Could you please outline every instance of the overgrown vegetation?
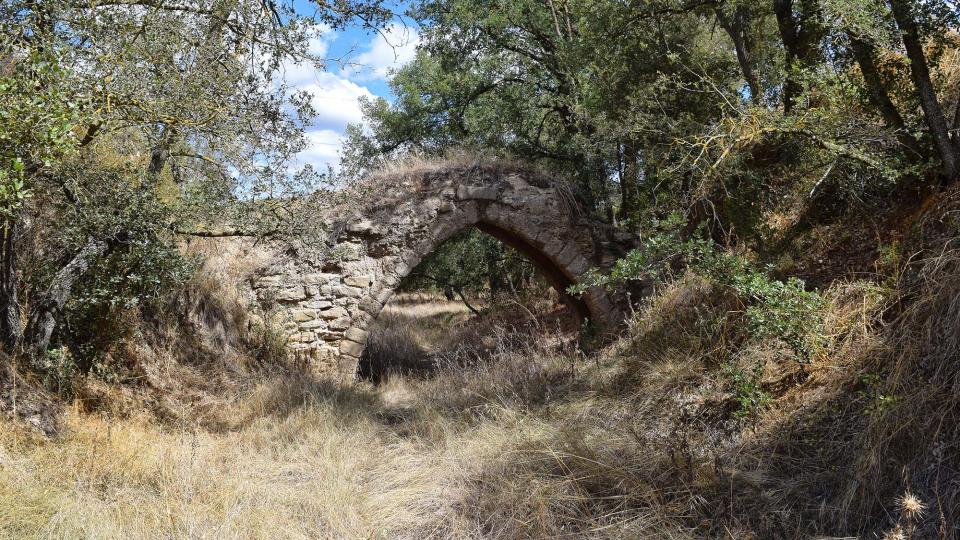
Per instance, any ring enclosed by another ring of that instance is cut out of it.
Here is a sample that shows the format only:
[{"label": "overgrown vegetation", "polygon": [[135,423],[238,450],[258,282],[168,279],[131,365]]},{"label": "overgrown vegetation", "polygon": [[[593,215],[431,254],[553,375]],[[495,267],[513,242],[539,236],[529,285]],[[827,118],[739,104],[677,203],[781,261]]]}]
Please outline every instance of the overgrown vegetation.
[{"label": "overgrown vegetation", "polygon": [[[0,10],[0,411],[0,536],[190,536],[594,538],[808,538],[813,537],[952,538],[960,534],[960,363],[960,247],[960,7],[954,0],[414,0],[401,6],[422,35],[415,59],[391,75],[392,100],[364,101],[365,125],[350,127],[338,172],[296,166],[313,110],[309,96],[286,84],[287,69],[331,66],[312,46],[322,34],[355,25],[376,33],[396,17],[382,0],[292,2],[281,0],[4,0]],[[241,287],[258,260],[260,243],[326,246],[326,232],[311,219],[311,206],[353,192],[336,188],[405,157],[435,159],[464,150],[484,160],[515,160],[570,181],[574,208],[636,237],[641,247],[574,280],[574,295],[596,286],[622,292],[629,319],[613,342],[555,314],[556,301],[519,253],[476,231],[462,232],[425,260],[404,283],[404,291],[434,294],[411,318],[388,312],[371,334],[365,358],[371,381],[333,387],[288,353],[286,335],[267,315],[250,310]],[[483,317],[473,318],[435,293],[459,300]]]}]

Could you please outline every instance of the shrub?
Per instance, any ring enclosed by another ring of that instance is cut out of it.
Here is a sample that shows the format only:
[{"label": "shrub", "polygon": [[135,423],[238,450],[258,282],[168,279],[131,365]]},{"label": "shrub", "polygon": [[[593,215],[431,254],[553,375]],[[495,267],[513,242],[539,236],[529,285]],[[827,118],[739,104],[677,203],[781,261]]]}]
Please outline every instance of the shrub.
[{"label": "shrub", "polygon": [[760,383],[760,378],[763,366],[758,362],[752,371],[747,371],[733,365],[726,366],[726,372],[733,387],[735,397],[738,407],[734,414],[737,418],[744,418],[752,416],[769,403],[771,399],[770,395],[764,391]]},{"label": "shrub", "polygon": [[683,239],[676,220],[666,220],[656,234],[646,238],[643,247],[630,252],[616,263],[608,273],[602,274],[593,270],[578,284],[569,289],[572,294],[581,294],[592,285],[614,289],[634,280],[651,279],[661,282],[675,280],[683,269],[688,269],[718,284],[733,288],[745,306],[745,311],[751,336],[755,339],[779,338],[789,345],[802,361],[809,360],[821,340],[823,299],[817,291],[806,291],[804,282],[796,277],[782,280],[772,277],[770,269],[758,270],[745,256],[718,249],[711,241],[696,237]]}]

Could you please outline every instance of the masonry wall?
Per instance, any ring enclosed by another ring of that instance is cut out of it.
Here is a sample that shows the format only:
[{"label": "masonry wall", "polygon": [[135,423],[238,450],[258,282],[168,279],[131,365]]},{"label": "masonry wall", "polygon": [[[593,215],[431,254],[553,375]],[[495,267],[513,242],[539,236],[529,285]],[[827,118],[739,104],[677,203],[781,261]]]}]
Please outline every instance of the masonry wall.
[{"label": "masonry wall", "polygon": [[[354,378],[369,326],[405,276],[426,256],[452,235],[468,227],[478,226],[523,250],[561,290],[592,268],[605,268],[634,244],[635,239],[585,217],[568,191],[561,186],[532,172],[495,165],[437,165],[400,173],[378,176],[354,187],[340,198],[346,202],[318,211],[316,226],[326,232],[310,245],[276,245],[273,260],[259,271],[251,284],[261,306],[288,332],[291,350],[311,361],[318,372],[344,379]],[[613,328],[621,319],[622,305],[603,290],[592,289],[580,301],[583,309],[600,327]]]}]

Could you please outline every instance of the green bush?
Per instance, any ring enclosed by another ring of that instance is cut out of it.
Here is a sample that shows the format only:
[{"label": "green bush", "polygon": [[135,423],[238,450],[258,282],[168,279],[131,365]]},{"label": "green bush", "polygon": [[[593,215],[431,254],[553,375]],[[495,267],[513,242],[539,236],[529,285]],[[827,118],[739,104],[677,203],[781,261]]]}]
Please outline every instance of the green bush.
[{"label": "green bush", "polygon": [[762,364],[757,364],[752,371],[747,371],[732,365],[728,365],[725,371],[733,388],[738,407],[734,414],[738,418],[745,418],[750,417],[767,405],[771,399],[768,393],[763,390],[759,380],[761,375]]},{"label": "green bush", "polygon": [[570,289],[570,293],[581,294],[589,287],[598,286],[615,289],[633,280],[650,279],[660,282],[676,279],[683,271],[692,271],[719,284],[734,289],[744,305],[750,334],[755,339],[780,338],[798,355],[800,361],[808,361],[821,340],[823,299],[817,291],[806,291],[804,282],[798,278],[779,279],[772,277],[770,268],[759,270],[743,256],[719,249],[713,242],[698,236],[685,239],[680,234],[682,221],[671,218],[660,223],[657,231],[646,239],[642,247],[632,251],[615,263],[608,273],[590,272],[576,285]]},{"label": "green bush", "polygon": [[[77,176],[97,183],[96,191],[90,186],[79,187],[91,195],[84,205],[67,204],[62,207],[60,229],[51,241],[66,253],[76,253],[89,238],[107,239],[113,246],[103,256],[99,257],[74,287],[73,294],[64,309],[64,322],[54,340],[70,347],[81,370],[88,372],[105,361],[105,357],[117,342],[129,334],[137,317],[127,316],[183,285],[194,273],[198,261],[183,256],[174,239],[166,231],[170,218],[168,209],[151,194],[130,183],[127,178],[112,171],[86,171],[78,171]],[[44,269],[44,281],[52,279],[59,266],[54,264]]]},{"label": "green bush", "polygon": [[50,390],[62,395],[70,393],[79,371],[80,371],[73,355],[67,346],[46,350],[43,355],[38,355],[30,358],[32,369],[41,375],[44,386]]}]

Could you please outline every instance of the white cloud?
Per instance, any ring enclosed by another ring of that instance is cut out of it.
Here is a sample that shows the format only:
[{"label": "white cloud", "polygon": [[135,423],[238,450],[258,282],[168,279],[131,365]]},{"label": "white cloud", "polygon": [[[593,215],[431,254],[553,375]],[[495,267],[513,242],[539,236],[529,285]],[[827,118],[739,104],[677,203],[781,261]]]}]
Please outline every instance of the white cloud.
[{"label": "white cloud", "polygon": [[374,98],[370,90],[345,78],[329,72],[317,72],[313,74],[311,82],[300,85],[298,89],[309,92],[312,97],[311,102],[317,114],[312,123],[312,127],[343,131],[349,123],[361,123],[363,119],[359,101],[360,97]]},{"label": "white cloud", "polygon": [[349,78],[361,81],[369,81],[388,78],[389,71],[403,66],[414,58],[420,39],[419,34],[415,28],[399,23],[392,23],[375,36],[365,51],[352,60],[345,72]]},{"label": "white cloud", "polygon": [[343,133],[332,129],[315,129],[307,132],[308,144],[307,149],[297,155],[297,161],[301,164],[311,164],[315,170],[323,172],[328,164],[336,168],[339,162],[339,150],[343,143]]},{"label": "white cloud", "polygon": [[[324,170],[328,164],[337,167],[339,160],[338,153],[342,145],[345,128],[350,124],[363,124],[363,118],[359,101],[360,97],[375,98],[370,89],[359,83],[386,79],[390,69],[398,68],[412,60],[419,42],[419,34],[415,29],[396,23],[390,25],[372,39],[360,54],[355,57],[345,69],[338,73],[322,70],[310,62],[284,64],[282,73],[285,82],[292,90],[307,91],[312,97],[311,102],[317,113],[307,130],[308,148],[296,156],[299,164],[311,164],[318,170]],[[331,42],[338,36],[325,27],[309,41],[309,52],[319,57],[325,57],[329,51]]]},{"label": "white cloud", "polygon": [[[345,77],[325,70],[311,62],[289,62],[284,64],[282,71],[283,80],[292,91],[304,91],[310,94],[312,104],[316,112],[307,129],[308,147],[296,157],[299,164],[312,164],[316,170],[324,170],[327,164],[336,166],[339,160],[338,152],[342,142],[342,134],[348,124],[361,123],[363,119],[359,101],[359,97],[374,97],[366,87],[356,84]],[[329,50],[330,43],[337,36],[325,30],[312,37],[309,43],[309,53],[323,58]]]},{"label": "white cloud", "polygon": [[[314,63],[306,61],[296,63],[288,60],[283,63],[280,73],[285,83],[295,88],[299,88],[301,85],[310,83],[318,69]],[[329,49],[330,43],[335,37],[328,26],[320,26],[315,33],[308,41],[307,48],[307,52],[311,55],[318,58],[326,58]]]}]

